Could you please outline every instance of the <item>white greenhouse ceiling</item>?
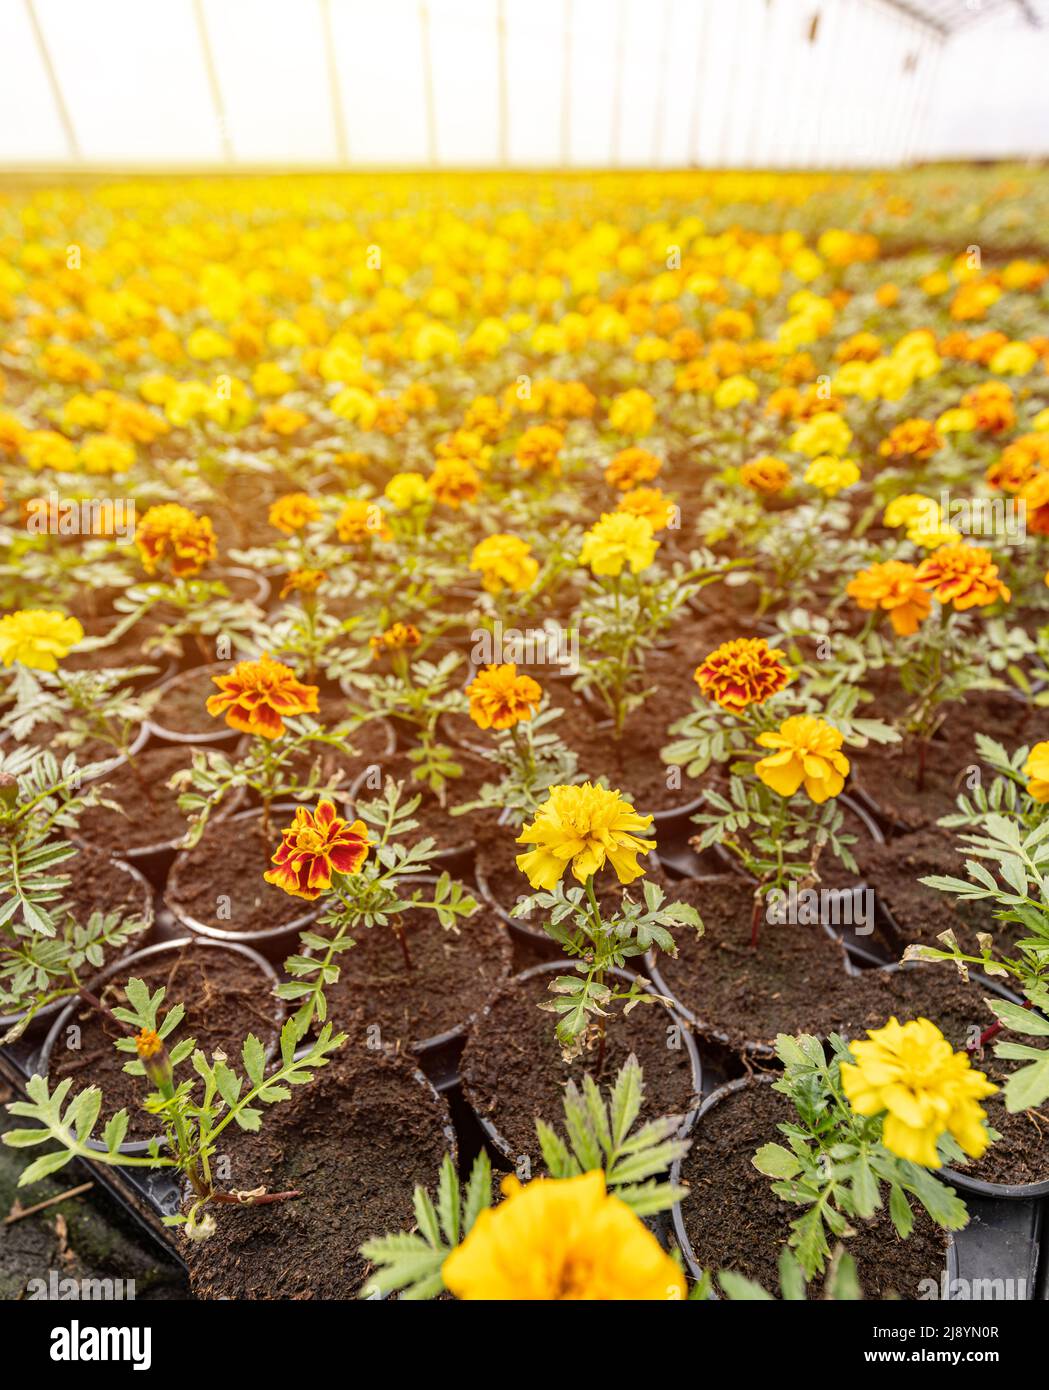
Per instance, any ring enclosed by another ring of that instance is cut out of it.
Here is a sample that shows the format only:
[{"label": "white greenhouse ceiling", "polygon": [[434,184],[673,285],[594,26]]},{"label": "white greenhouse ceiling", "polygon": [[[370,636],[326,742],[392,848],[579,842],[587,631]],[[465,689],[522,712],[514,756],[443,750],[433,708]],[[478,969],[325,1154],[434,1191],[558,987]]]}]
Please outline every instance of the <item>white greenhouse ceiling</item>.
[{"label": "white greenhouse ceiling", "polygon": [[9,170],[47,168],[518,166],[522,167],[689,166],[791,167],[884,165],[941,157],[1039,157],[1049,153],[1049,4],[1044,0],[380,0],[0,0],[0,163]]}]

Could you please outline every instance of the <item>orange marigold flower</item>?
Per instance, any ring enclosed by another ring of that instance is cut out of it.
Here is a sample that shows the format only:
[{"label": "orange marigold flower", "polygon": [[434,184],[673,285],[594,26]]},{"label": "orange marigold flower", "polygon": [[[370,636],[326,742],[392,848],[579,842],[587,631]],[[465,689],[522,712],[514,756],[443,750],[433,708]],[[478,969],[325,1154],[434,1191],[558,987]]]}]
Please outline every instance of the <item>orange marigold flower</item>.
[{"label": "orange marigold flower", "polygon": [[1038,473],[1023,485],[1019,493],[1019,497],[1026,507],[1026,528],[1036,534],[1049,534],[1049,468]]},{"label": "orange marigold flower", "polygon": [[319,517],[321,513],[320,505],[315,499],[302,491],[285,495],[277,499],[270,505],[268,515],[269,524],[287,535],[294,534]]},{"label": "orange marigold flower", "polygon": [[918,418],[902,421],[892,429],[887,439],[883,440],[879,447],[879,452],[883,457],[900,459],[905,458],[928,459],[942,447],[943,441],[933,422]]},{"label": "orange marigold flower", "polygon": [[265,431],[287,436],[295,433],[309,423],[309,416],[300,410],[278,404],[263,407],[261,426]]},{"label": "orange marigold flower", "polygon": [[337,526],[337,534],[340,541],[347,544],[354,544],[376,539],[389,540],[392,534],[388,525],[384,511],[377,503],[360,498],[354,498],[347,501],[338,519]]},{"label": "orange marigold flower", "polygon": [[322,569],[302,568],[290,571],[283,582],[279,595],[282,599],[295,592],[305,595],[315,594],[319,588],[329,577],[326,571]]},{"label": "orange marigold flower", "polygon": [[876,563],[858,573],[846,587],[846,592],[865,612],[880,609],[888,612],[895,632],[900,635],[912,635],[928,614],[932,599],[918,581],[918,572],[916,566],[900,561],[892,560],[884,563]]},{"label": "orange marigold flower", "polygon": [[270,739],[275,739],[284,733],[283,717],[318,712],[318,687],[299,683],[291,668],[265,655],[257,661],[238,662],[229,673],[212,677],[220,692],[209,697],[206,702],[207,712],[214,717],[225,715],[225,721],[231,728]]},{"label": "orange marigold flower", "polygon": [[931,590],[941,604],[951,603],[958,612],[977,606],[988,606],[1000,598],[1007,603],[1011,598],[1011,592],[998,577],[998,568],[988,550],[962,543],[941,546],[918,566],[916,577],[918,583]]},{"label": "orange marigold flower", "polygon": [[639,447],[631,447],[620,451],[615,455],[604,471],[605,481],[611,486],[624,491],[635,488],[640,484],[654,479],[662,469],[662,460],[651,452]]},{"label": "orange marigold flower", "polygon": [[480,477],[476,469],[467,460],[455,457],[441,457],[436,462],[433,470],[426,484],[437,501],[456,510],[462,503],[474,500],[480,492]]},{"label": "orange marigold flower", "polygon": [[615,510],[644,518],[649,522],[654,532],[658,532],[669,525],[676,507],[659,488],[638,487],[624,493]]},{"label": "orange marigold flower", "polygon": [[350,823],[338,815],[332,801],[322,800],[313,813],[305,807],[297,808],[292,824],[282,832],[282,843],[270,860],[276,867],[263,873],[264,880],[291,895],[313,901],[330,888],[333,874],[352,875],[358,873],[365,860],[370,843],[365,825],[360,819]]},{"label": "orange marigold flower", "polygon": [[421,634],[416,626],[398,621],[382,633],[370,637],[369,642],[374,660],[378,658],[385,652],[402,650],[418,646],[421,641]]},{"label": "orange marigold flower", "polygon": [[790,680],[790,670],[784,663],[785,653],[777,648],[770,648],[765,638],[740,638],[724,643],[709,654],[694,673],[694,678],[702,693],[728,711],[739,714],[751,704],[761,704],[783,689]]},{"label": "orange marigold flower", "polygon": [[973,411],[977,430],[989,433],[1006,433],[1015,426],[1016,415],[1012,391],[1004,382],[985,382],[965,393],[960,405]]},{"label": "orange marigold flower", "polygon": [[749,490],[760,494],[773,495],[783,491],[791,481],[791,472],[789,466],[782,460],[772,455],[763,455],[747,462],[740,469],[739,477],[741,484]]},{"label": "orange marigold flower", "polygon": [[155,1057],[164,1049],[164,1042],[155,1030],[143,1027],[134,1038],[136,1051],[140,1059],[145,1060]]},{"label": "orange marigold flower", "polygon": [[217,542],[210,519],[206,516],[198,516],[188,509],[176,503],[168,503],[149,508],[136,528],[135,543],[140,553],[145,570],[152,576],[164,564],[176,578],[194,575],[217,556]]},{"label": "orange marigold flower", "polygon": [[556,475],[560,473],[560,450],[563,445],[563,436],[559,430],[550,425],[541,425],[526,429],[518,441],[515,451],[515,459],[519,467],[526,472],[536,471]]},{"label": "orange marigold flower", "polygon": [[515,662],[500,665],[487,665],[474,679],[467,688],[470,718],[481,729],[506,730],[521,722],[531,720],[535,714],[542,696],[541,686],[528,675],[518,675]]}]

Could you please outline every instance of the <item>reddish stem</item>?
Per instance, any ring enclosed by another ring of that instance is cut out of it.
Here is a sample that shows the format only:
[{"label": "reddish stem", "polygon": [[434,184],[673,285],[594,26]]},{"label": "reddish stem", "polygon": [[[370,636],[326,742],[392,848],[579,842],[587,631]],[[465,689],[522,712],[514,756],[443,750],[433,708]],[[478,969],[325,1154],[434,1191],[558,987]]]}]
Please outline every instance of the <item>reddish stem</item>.
[{"label": "reddish stem", "polygon": [[267,1193],[245,1200],[231,1193],[221,1192],[211,1192],[209,1200],[217,1202],[238,1205],[259,1205],[270,1204],[298,1198],[303,1194],[296,1189],[283,1192],[275,1193]]}]

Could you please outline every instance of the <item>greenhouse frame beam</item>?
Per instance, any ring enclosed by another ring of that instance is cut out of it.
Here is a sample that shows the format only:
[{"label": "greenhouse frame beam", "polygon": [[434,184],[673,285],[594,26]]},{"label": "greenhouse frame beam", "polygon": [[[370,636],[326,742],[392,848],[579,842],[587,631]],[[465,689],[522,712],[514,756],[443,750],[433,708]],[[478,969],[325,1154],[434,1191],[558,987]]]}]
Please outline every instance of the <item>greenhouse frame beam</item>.
[{"label": "greenhouse frame beam", "polygon": [[908,0],[873,0],[874,3],[893,11],[898,15],[904,17],[921,25],[938,35],[940,39],[945,40],[950,36],[951,30],[949,26],[925,12],[917,5],[908,3]]},{"label": "greenhouse frame beam", "polygon": [[66,104],[50,53],[36,10],[34,0],[24,0],[26,11],[56,109],[69,149],[71,160],[78,163],[83,162],[83,156],[69,109]]},{"label": "greenhouse frame beam", "polygon": [[204,10],[204,0],[193,0],[193,6],[202,59],[213,106],[220,139],[220,144],[225,161],[231,165],[234,161],[234,153],[227,119]]},{"label": "greenhouse frame beam", "polygon": [[346,124],[338,73],[338,68],[331,13],[331,0],[318,0],[319,5],[329,89],[329,96],[337,157],[340,164],[349,165],[349,148]]}]

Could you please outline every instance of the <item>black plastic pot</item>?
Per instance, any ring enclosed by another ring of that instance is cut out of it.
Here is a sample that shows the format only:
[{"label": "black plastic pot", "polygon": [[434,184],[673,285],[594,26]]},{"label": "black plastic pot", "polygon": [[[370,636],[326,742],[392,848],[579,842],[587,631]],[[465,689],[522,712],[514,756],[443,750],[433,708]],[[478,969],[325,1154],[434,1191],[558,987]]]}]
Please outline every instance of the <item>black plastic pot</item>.
[{"label": "black plastic pot", "polygon": [[[199,728],[191,732],[180,732],[166,727],[163,722],[163,707],[165,694],[200,678],[204,672],[214,675],[227,674],[231,668],[230,662],[216,662],[206,666],[196,666],[175,674],[158,687],[161,693],[147,726],[155,736],[165,742],[199,745],[230,744],[238,738],[238,733],[226,724],[224,718],[216,719],[209,715],[202,702]],[[219,689],[216,685],[211,693],[217,694]]]}]

